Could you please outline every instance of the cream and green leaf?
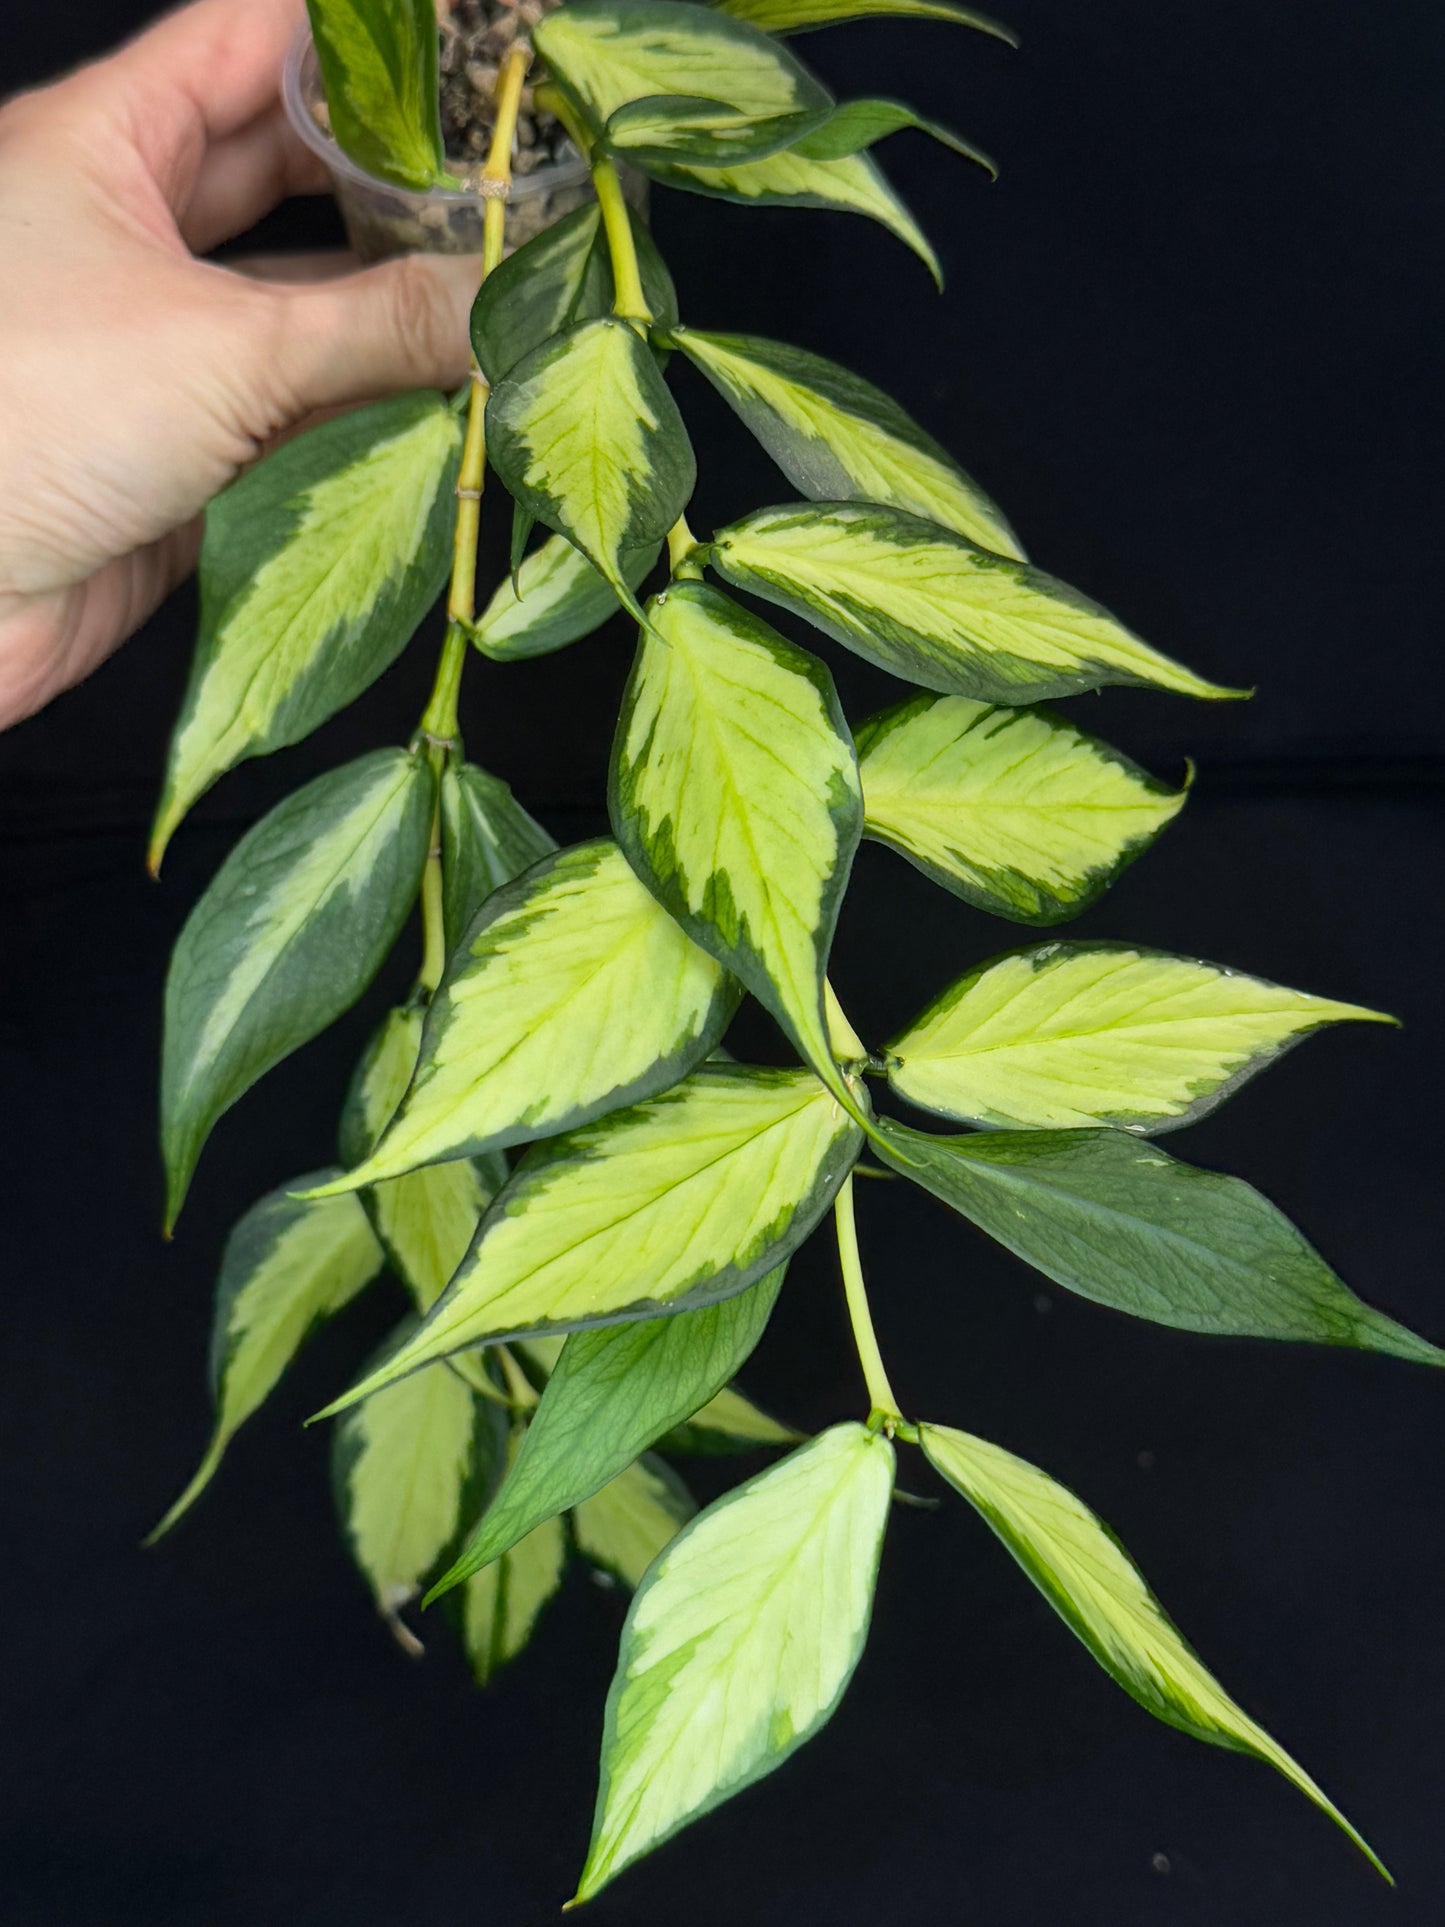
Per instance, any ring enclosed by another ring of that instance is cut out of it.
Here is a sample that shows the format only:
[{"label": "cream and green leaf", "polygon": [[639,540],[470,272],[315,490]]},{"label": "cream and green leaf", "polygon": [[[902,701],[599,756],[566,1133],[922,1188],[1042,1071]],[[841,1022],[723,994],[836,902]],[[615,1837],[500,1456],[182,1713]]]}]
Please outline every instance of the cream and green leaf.
[{"label": "cream and green leaf", "polygon": [[1203,1116],[1284,1051],[1321,1026],[1346,1021],[1391,1022],[1380,1013],[1285,988],[1231,969],[1157,951],[1097,942],[1056,943],[1006,954],[979,966],[946,990],[889,1049],[889,1081],[909,1101],[948,1117],[985,1126],[1050,1130],[1109,1125],[1145,1134],[1172,1129]]},{"label": "cream and green leaf", "polygon": [[1208,700],[1245,694],[1206,681],[1142,642],[1100,606],[1030,565],[986,552],[948,530],[902,511],[853,502],[760,510],[716,536],[714,562],[727,581],[799,615],[871,662],[924,687],[992,702],[1033,702],[1112,684],[1148,686]]},{"label": "cream and green leaf", "polygon": [[459,1613],[463,1642],[476,1681],[483,1686],[527,1645],[540,1613],[560,1587],[567,1558],[566,1527],[561,1517],[545,1521],[495,1562],[472,1576],[461,1593]]},{"label": "cream and green leaf", "polygon": [[690,500],[697,472],[686,430],[650,347],[632,324],[615,316],[585,322],[551,338],[521,360],[492,391],[486,414],[489,459],[523,511],[572,540],[610,582],[622,603],[641,615],[626,579],[626,556],[662,542]]},{"label": "cream and green leaf", "polygon": [[997,553],[1022,558],[1017,539],[996,504],[888,394],[843,367],[810,352],[768,340],[678,328],[668,337],[723,395],[799,491],[811,500],[857,500],[893,506],[940,524]]},{"label": "cream and green leaf", "polygon": [[[472,309],[471,338],[478,363],[489,383],[499,382],[523,358],[552,337],[585,320],[606,316],[612,309],[615,291],[608,249],[597,202],[592,201],[546,229],[501,263],[485,280]],[[676,290],[641,215],[628,209],[644,296],[659,326],[671,326],[678,314]]]},{"label": "cream and green leaf", "polygon": [[821,1076],[838,1083],[821,1000],[827,956],[863,819],[854,749],[827,669],[728,598],[698,583],[679,583],[652,601],[624,702],[614,750],[610,795],[612,819],[619,842],[649,887],[683,927],[776,1015]]},{"label": "cream and green leaf", "polygon": [[705,1510],[663,1551],[639,1589],[628,1617],[606,1712],[596,1819],[576,1899],[589,1899],[627,1866],[721,1802],[773,1770],[828,1721],[854,1672],[866,1637],[894,1473],[893,1451],[886,1439],[852,1423],[836,1426]]},{"label": "cream and green leaf", "polygon": [[[463,1158],[432,1166],[368,1187],[360,1194],[393,1270],[410,1291],[420,1314],[429,1311],[465,1257],[486,1207],[509,1175],[505,1159],[495,1154],[479,1159]],[[349,1163],[359,1163],[369,1154],[403,1098],[416,1068],[423,1027],[423,1012],[415,1006],[390,1012],[375,1035],[353,1079],[341,1120],[340,1151]]]},{"label": "cream and green leaf", "polygon": [[[383,1255],[359,1202],[351,1196],[307,1203],[292,1196],[292,1185],[264,1197],[239,1220],[227,1239],[216,1287],[210,1354],[211,1392],[216,1415],[214,1430],[198,1470],[150,1536],[151,1543],[170,1530],[208,1486],[234,1434],[264,1402],[314,1327],[349,1303],[383,1269]],[[318,1173],[298,1181],[298,1185],[312,1184],[332,1174]]]},{"label": "cream and green leaf", "polygon": [[856,730],[864,797],[866,836],[890,845],[934,881],[977,907],[1014,921],[1045,926],[1070,918],[1089,906],[1155,839],[1183,806],[1188,791],[1168,789],[1113,749],[1046,711],[976,703],[966,698],[924,693],[870,719]]},{"label": "cream and green leaf", "polygon": [[328,1410],[338,1411],[436,1358],[506,1337],[649,1318],[719,1300],[741,1291],[781,1263],[817,1225],[858,1156],[863,1134],[811,1073],[713,1064],[693,1073],[666,1093],[533,1148],[485,1216],[472,1252],[431,1314],[411,1339]]},{"label": "cream and green leaf", "polygon": [[875,162],[866,154],[829,161],[812,160],[787,148],[763,159],[727,167],[702,168],[694,166],[650,164],[648,172],[662,184],[744,206],[796,206],[855,213],[882,224],[921,258],[941,288],[942,272],[938,257],[910,212],[893,190]]},{"label": "cream and green leaf", "polygon": [[1102,1667],[1153,1716],[1197,1739],[1254,1757],[1279,1771],[1337,1824],[1388,1881],[1390,1874],[1363,1838],[1291,1756],[1231,1700],[1177,1630],[1114,1535],[1073,1493],[1032,1465],[997,1446],[952,1428],[923,1424],[919,1429],[921,1447],[938,1472],[978,1511],[1047,1600]]},{"label": "cream and green leaf", "polygon": [[400,186],[415,189],[456,184],[446,171],[439,103],[437,19],[434,0],[307,0],[307,9],[325,92],[329,128],[343,152],[369,173]]},{"label": "cream and green leaf", "polygon": [[[523,560],[516,573],[505,577],[469,634],[479,651],[495,660],[523,660],[556,651],[588,635],[618,613],[621,604],[609,583],[566,537],[554,534]],[[656,545],[623,554],[620,563],[623,579],[634,594],[658,561],[661,546]]]},{"label": "cream and green leaf", "polygon": [[173,953],[166,991],[161,1099],[161,1134],[168,1186],[167,1224],[174,1224],[204,1141],[219,1116],[268,1070],[328,1026],[362,994],[387,954],[416,898],[429,841],[434,787],[426,762],[401,750],[380,750],[314,781],[281,803],[240,841],[190,915]]},{"label": "cream and green leaf", "polygon": [[[573,0],[565,8],[546,16],[535,29],[535,42],[552,78],[594,130],[628,158],[641,162],[675,153],[692,160],[736,161],[767,153],[825,119],[833,103],[825,88],[791,55],[759,29],[726,14],[675,0]],[[707,103],[708,115],[669,111],[673,104]]]},{"label": "cream and green leaf", "polygon": [[296,743],[365,690],[398,656],[445,584],[461,432],[456,416],[435,393],[413,393],[357,410],[301,434],[259,463],[214,499],[207,512],[200,566],[201,622],[190,679],[173,737],[147,861],[156,873],[175,828],[198,798],[236,763]]},{"label": "cream and green leaf", "polygon": [[977,29],[1012,46],[1019,45],[1015,32],[984,14],[950,4],[948,0],[714,0],[720,10],[770,33],[782,34],[803,32],[843,22],[867,18],[919,18],[947,21]]},{"label": "cream and green leaf", "polygon": [[449,762],[439,789],[443,886],[444,928],[448,954],[457,947],[480,908],[493,893],[557,849],[554,838],[517,802],[508,784],[473,764]]},{"label": "cream and green leaf", "polygon": [[346,1541],[380,1611],[402,1646],[415,1653],[420,1645],[399,1615],[415,1599],[460,1530],[470,1501],[487,1486],[499,1448],[497,1407],[476,1396],[455,1372],[440,1366],[418,1373],[343,1416],[334,1431],[332,1455],[333,1489]]},{"label": "cream and green leaf", "polygon": [[[782,1283],[779,1269],[729,1299],[668,1317],[575,1332],[566,1340],[501,1489],[454,1562],[432,1590],[434,1598],[501,1556],[543,1521],[585,1501],[659,1439],[718,1396],[758,1343]],[[723,1422],[742,1423],[731,1408]]]},{"label": "cream and green leaf", "polygon": [[672,1541],[698,1508],[683,1483],[665,1462],[649,1452],[577,1505],[572,1514],[573,1535],[579,1552],[594,1565],[630,1589],[636,1588],[663,1548]]},{"label": "cream and green leaf", "polygon": [[429,1012],[414,1084],[375,1151],[339,1185],[358,1188],[445,1159],[474,1155],[567,1130],[671,1085],[713,1048],[736,1007],[737,990],[717,964],[684,933],[642,884],[614,843],[604,838],[557,853],[520,880],[492,894],[453,958]]},{"label": "cream and green leaf", "polygon": [[990,1131],[968,1136],[934,1137],[881,1117],[874,1122],[875,1146],[886,1163],[942,1200],[1055,1283],[1095,1302],[1165,1326],[1212,1335],[1269,1338],[1366,1349],[1421,1363],[1445,1364],[1445,1353],[1359,1299],[1273,1204],[1243,1181],[1174,1160],[1156,1146],[1119,1130]]}]

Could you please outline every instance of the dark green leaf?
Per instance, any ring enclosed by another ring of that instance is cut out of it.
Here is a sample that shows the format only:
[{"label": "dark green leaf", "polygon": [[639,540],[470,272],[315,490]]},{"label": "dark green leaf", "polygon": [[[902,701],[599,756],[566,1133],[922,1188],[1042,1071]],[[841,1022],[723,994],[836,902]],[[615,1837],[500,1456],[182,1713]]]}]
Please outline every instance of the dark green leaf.
[{"label": "dark green leaf", "polygon": [[878,1148],[885,1161],[957,1210],[1054,1282],[1101,1304],[1174,1328],[1202,1333],[1288,1339],[1368,1349],[1423,1363],[1445,1363],[1445,1353],[1359,1300],[1274,1205],[1242,1181],[1175,1161],[1155,1146],[1115,1130],[998,1132],[938,1139],[879,1118]]},{"label": "dark green leaf", "polygon": [[774,34],[798,33],[861,18],[922,18],[946,21],[974,28],[1013,46],[1019,45],[1015,32],[986,15],[950,4],[948,0],[716,0],[720,10]]},{"label": "dark green leaf", "polygon": [[719,1391],[752,1353],[776,1301],[783,1275],[779,1268],[747,1290],[717,1304],[655,1320],[576,1332],[567,1339],[508,1477],[454,1564],[433,1587],[434,1598],[504,1553],[540,1523],[590,1497],[672,1427],[688,1420]]},{"label": "dark green leaf", "polygon": [[759,115],[721,99],[678,95],[657,95],[630,101],[615,109],[604,131],[605,144],[619,157],[645,167],[649,162],[676,163],[704,166],[732,165],[762,158],[824,128],[832,111],[828,97],[818,88],[815,104],[798,111]]},{"label": "dark green leaf", "polygon": [[[552,535],[500,585],[470,636],[484,655],[497,660],[521,660],[553,652],[589,635],[617,613],[621,605],[613,589],[587,558],[564,536]],[[622,576],[634,593],[656,564],[662,550],[658,544],[625,554],[621,557]]]},{"label": "dark green leaf", "polygon": [[907,129],[922,131],[951,150],[981,166],[996,179],[998,168],[986,154],[939,124],[924,118],[902,103],[881,99],[866,99],[845,103],[835,108],[827,120],[795,142],[796,152],[810,159],[827,161],[847,157],[863,151],[895,132]]}]

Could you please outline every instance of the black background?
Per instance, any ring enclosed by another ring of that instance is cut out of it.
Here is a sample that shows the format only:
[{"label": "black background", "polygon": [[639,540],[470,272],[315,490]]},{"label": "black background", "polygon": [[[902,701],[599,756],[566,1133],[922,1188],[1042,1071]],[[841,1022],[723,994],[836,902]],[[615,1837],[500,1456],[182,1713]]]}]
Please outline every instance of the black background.
[{"label": "black background", "polygon": [[[892,389],[1005,503],[1034,555],[1203,673],[1261,686],[1251,705],[1207,707],[1117,692],[1073,712],[1168,777],[1198,758],[1197,790],[1178,826],[1077,928],[1199,954],[1399,1013],[1405,1032],[1346,1031],[1313,1041],[1172,1148],[1253,1181],[1293,1214],[1365,1297],[1443,1340],[1435,1109],[1441,1066],[1439,500],[1431,494],[1441,415],[1426,356],[1440,335],[1442,17],[1422,4],[1009,0],[1022,55],[940,25],[857,25],[801,43],[838,92],[902,94],[1000,156],[998,186],[908,135],[886,163],[945,257],[947,299],[891,237],[854,219],[659,197],[654,225],[696,325],[764,331],[833,354]],[[160,1244],[154,1071],[164,958],[187,908],[241,828],[300,779],[405,730],[425,697],[432,633],[352,711],[300,748],[227,777],[179,837],[159,889],[142,876],[143,838],[185,670],[194,609],[184,592],[94,681],[0,743],[3,818],[4,1562],[0,1599],[0,1913],[16,1927],[530,1923],[553,1919],[585,1848],[600,1711],[623,1602],[573,1575],[526,1657],[485,1697],[473,1692],[443,1630],[410,1666],[372,1616],[330,1519],[323,1435],[298,1423],[345,1382],[396,1308],[369,1301],[320,1338],[239,1442],[198,1514],[158,1552],[137,1547],[203,1444],[209,1286],[226,1225],[261,1191],[324,1159],[347,1069],[405,965],[339,1027],[278,1070],[217,1129],[175,1246]],[[1432,1373],[1370,1357],[1185,1338],[1068,1299],[903,1186],[870,1186],[861,1227],[883,1339],[907,1408],[990,1435],[1067,1480],[1113,1524],[1208,1662],[1343,1803],[1401,1879],[1394,1896],[1282,1780],[1154,1724],[1096,1670],[973,1516],[958,1504],[895,1516],[869,1651],[832,1727],[786,1767],[620,1882],[591,1912],[604,1923],[856,1927],[884,1918],[1001,1927],[1429,1923],[1444,1917],[1445,1405]],[[599,828],[608,728],[630,652],[622,629],[537,665],[469,671],[467,741],[566,841]],[[859,861],[834,975],[864,1035],[884,1037],[970,961],[1019,940],[872,848]],[[747,1383],[765,1403],[810,1426],[856,1411],[860,1398],[826,1245],[803,1255]],[[98,52],[151,10],[138,0],[72,0],[7,22],[8,86]],[[701,383],[678,371],[703,463],[698,528],[788,492]],[[896,684],[832,651],[851,715],[895,698]],[[320,204],[273,217],[266,244],[313,244],[335,233]]]}]

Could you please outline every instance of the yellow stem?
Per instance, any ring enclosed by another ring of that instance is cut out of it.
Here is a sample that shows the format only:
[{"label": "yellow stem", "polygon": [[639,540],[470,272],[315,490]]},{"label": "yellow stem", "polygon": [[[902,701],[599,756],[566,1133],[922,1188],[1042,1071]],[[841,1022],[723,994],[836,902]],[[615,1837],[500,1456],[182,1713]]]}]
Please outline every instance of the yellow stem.
[{"label": "yellow stem", "polygon": [[[468,628],[475,621],[477,557],[486,456],[484,421],[489,387],[473,358],[466,427],[457,481],[452,570],[447,603],[448,623],[433,688],[421,725],[438,794],[421,894],[424,946],[420,980],[423,988],[433,992],[440,982],[446,955],[440,839],[440,782],[459,734],[458,702],[468,647]],[[511,180],[511,161],[522,92],[531,59],[531,49],[524,44],[510,50],[499,74],[493,137],[482,179],[486,200],[481,278],[483,282],[503,258],[507,201]]]},{"label": "yellow stem", "polygon": [[615,289],[614,312],[619,316],[649,326],[654,318],[643,291],[630,216],[616,165],[594,142],[590,133],[563,94],[553,86],[543,86],[536,91],[537,104],[559,121],[589,164],[607,239]]},{"label": "yellow stem", "polygon": [[669,564],[671,573],[675,578],[699,580],[703,578],[703,568],[694,558],[698,543],[684,513],[668,533]]},{"label": "yellow stem", "polygon": [[845,1293],[856,1348],[871,1403],[873,1417],[896,1424],[902,1415],[886,1372],[873,1325],[859,1253],[854,1206],[853,1180],[850,1174],[835,1200],[835,1221]]}]

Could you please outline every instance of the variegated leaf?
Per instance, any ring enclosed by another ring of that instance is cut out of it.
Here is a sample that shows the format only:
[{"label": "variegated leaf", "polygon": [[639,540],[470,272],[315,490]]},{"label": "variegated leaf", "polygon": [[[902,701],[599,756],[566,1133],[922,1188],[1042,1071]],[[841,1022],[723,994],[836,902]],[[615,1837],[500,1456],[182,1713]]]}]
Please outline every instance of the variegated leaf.
[{"label": "variegated leaf", "polygon": [[634,1590],[664,1547],[672,1541],[698,1508],[680,1479],[664,1462],[649,1452],[577,1505],[571,1517],[577,1548],[591,1563]]},{"label": "variegated leaf", "polygon": [[596,1820],[576,1900],[590,1899],[626,1866],[723,1800],[772,1771],[827,1722],[845,1691],[866,1640],[881,1544],[893,1487],[894,1457],[887,1439],[852,1423],[837,1426],[702,1512],[664,1551],[637,1593],[623,1633],[618,1669],[608,1698]]},{"label": "variegated leaf", "polygon": [[[499,382],[520,360],[551,337],[583,321],[610,313],[615,293],[609,253],[597,203],[592,201],[543,231],[500,264],[484,281],[472,311],[471,336],[479,366],[490,383]],[[650,310],[660,326],[669,326],[677,317],[677,297],[671,278],[641,215],[629,209],[643,290]]]},{"label": "variegated leaf", "polygon": [[[347,1305],[381,1271],[384,1257],[357,1201],[351,1197],[304,1203],[291,1195],[294,1185],[265,1196],[239,1220],[227,1240],[217,1281],[210,1351],[211,1392],[216,1413],[215,1430],[197,1472],[150,1536],[152,1542],[168,1532],[208,1486],[233,1435],[266,1399],[315,1325]],[[312,1184],[332,1174],[319,1172],[297,1184]]]},{"label": "variegated leaf", "polygon": [[[620,604],[610,584],[567,538],[555,534],[523,561],[515,576],[509,574],[498,588],[470,635],[482,653],[496,660],[521,660],[553,652],[585,637],[619,612]],[[624,580],[634,593],[659,560],[660,544],[622,555],[620,564]]]},{"label": "variegated leaf", "polygon": [[1212,700],[1248,694],[1205,681],[1133,635],[1102,607],[1029,565],[985,552],[948,530],[901,511],[847,502],[762,510],[719,534],[715,544],[715,564],[728,581],[809,620],[829,636],[894,674],[931,688],[993,702],[1030,703],[1113,684],[1147,686]]},{"label": "variegated leaf", "polygon": [[[508,1178],[506,1160],[495,1154],[486,1158],[454,1160],[368,1187],[361,1195],[392,1268],[409,1289],[420,1313],[429,1310],[466,1256],[486,1206]],[[342,1118],[339,1149],[348,1162],[360,1162],[370,1153],[400,1104],[416,1068],[423,1027],[422,1009],[415,1007],[390,1012],[370,1044],[354,1078]]]},{"label": "variegated leaf", "polygon": [[162,1142],[168,1181],[167,1223],[174,1224],[202,1146],[216,1120],[263,1074],[326,1027],[362,994],[384,958],[417,896],[430,834],[433,786],[425,761],[399,750],[381,750],[314,781],[279,805],[241,840],[193,911],[173,952],[166,993],[162,1079]]},{"label": "variegated leaf", "polygon": [[668,1092],[532,1149],[489,1210],[472,1253],[415,1337],[329,1409],[341,1409],[437,1357],[516,1335],[649,1318],[729,1297],[780,1264],[818,1223],[857,1157],[863,1134],[812,1074],[717,1065],[698,1070]]},{"label": "variegated leaf", "polygon": [[306,0],[325,92],[330,129],[343,152],[369,173],[400,186],[416,189],[455,184],[446,171],[439,103],[437,23],[434,0]]},{"label": "variegated leaf", "polygon": [[332,1438],[333,1489],[345,1539],[379,1609],[401,1646],[419,1653],[421,1646],[399,1615],[417,1596],[456,1536],[469,1504],[485,1491],[499,1453],[497,1407],[476,1396],[455,1372],[439,1367],[416,1374],[342,1417]]},{"label": "variegated leaf", "polygon": [[837,1082],[822,1006],[823,976],[843,890],[861,831],[861,798],[853,749],[828,670],[729,599],[698,583],[682,582],[653,599],[624,701],[614,752],[610,796],[614,829],[631,862],[672,915],[777,1016],[822,1077]]},{"label": "variegated leaf", "polygon": [[813,500],[859,500],[893,506],[937,522],[996,552],[1017,557],[1023,554],[1005,518],[978,486],[887,394],[844,368],[817,355],[776,342],[679,328],[669,338],[724,396],[801,493]]},{"label": "variegated leaf", "polygon": [[942,125],[917,114],[914,110],[899,102],[872,98],[847,102],[835,108],[825,121],[796,141],[795,150],[809,159],[831,161],[861,153],[893,133],[907,129],[920,131],[956,153],[982,167],[992,178],[997,178],[997,165],[983,152]]},{"label": "variegated leaf", "polygon": [[498,889],[526,871],[557,848],[553,837],[515,800],[507,784],[475,765],[452,763],[443,774],[440,797],[444,924],[448,953],[454,950],[485,901]]},{"label": "variegated leaf", "polygon": [[617,151],[638,162],[675,155],[691,160],[734,162],[770,152],[825,119],[832,97],[797,60],[756,28],[718,12],[671,0],[575,0],[541,20],[534,39],[553,79],[587,121]]},{"label": "variegated leaf", "polygon": [[1006,954],[976,968],[945,991],[889,1050],[889,1081],[908,1100],[946,1116],[986,1126],[1050,1130],[1107,1125],[1146,1134],[1179,1127],[1207,1113],[1289,1047],[1325,1024],[1347,1021],[1390,1022],[1382,1013],[1288,989],[1234,970],[1161,952],[1097,942],[1052,944]]},{"label": "variegated leaf", "polygon": [[477,1683],[485,1686],[502,1666],[516,1657],[529,1641],[539,1614],[560,1587],[567,1556],[566,1530],[562,1518],[546,1520],[499,1559],[473,1576],[462,1591],[460,1612],[463,1642]]},{"label": "variegated leaf", "polygon": [[842,22],[866,18],[922,18],[948,21],[980,30],[1012,46],[1019,44],[1015,32],[984,14],[950,4],[948,0],[715,0],[720,10],[776,35],[803,32]]},{"label": "variegated leaf", "polygon": [[981,909],[1017,922],[1049,926],[1087,908],[1158,835],[1183,806],[1188,791],[1171,791],[1107,745],[1045,711],[976,703],[967,698],[922,694],[867,721],[856,732],[865,805],[865,835],[892,846],[931,879]]},{"label": "variegated leaf", "polygon": [[343,415],[291,440],[228,487],[209,506],[200,564],[201,624],[189,685],[173,738],[148,859],[154,874],[175,828],[196,800],[224,773],[242,760],[298,742],[363,691],[401,652],[442,588],[449,565],[460,425],[439,395],[426,393],[401,396]]},{"label": "variegated leaf", "polygon": [[625,575],[624,556],[663,541],[691,498],[697,472],[686,430],[652,352],[633,324],[610,316],[584,323],[557,335],[520,361],[492,392],[487,410],[488,457],[523,510],[573,541],[603,573],[625,605],[640,614]]},{"label": "variegated leaf", "polygon": [[693,166],[652,164],[647,171],[665,185],[746,206],[762,205],[808,207],[860,214],[888,228],[925,262],[938,285],[942,286],[942,272],[937,256],[915,220],[869,155],[857,155],[834,161],[817,161],[786,149],[762,159],[729,167],[704,168]]},{"label": "variegated leaf", "polygon": [[449,1570],[436,1582],[433,1598],[501,1556],[539,1524],[583,1502],[657,1440],[717,1393],[752,1353],[778,1295],[783,1275],[780,1269],[734,1297],[669,1317],[575,1332],[565,1342],[503,1486]]},{"label": "variegated leaf", "polygon": [[1391,1877],[1370,1847],[1304,1770],[1226,1694],[1179,1633],[1114,1535],[1075,1495],[1034,1466],[988,1442],[953,1429],[925,1424],[919,1428],[922,1448],[939,1473],[975,1507],[1051,1605],[1099,1663],[1147,1712],[1197,1739],[1251,1755],[1276,1769],[1328,1815],[1387,1880]]},{"label": "variegated leaf", "polygon": [[1183,1163],[1119,1130],[997,1131],[941,1139],[879,1117],[874,1126],[876,1147],[889,1165],[941,1199],[1054,1282],[1091,1300],[1169,1327],[1216,1335],[1260,1337],[1354,1347],[1439,1366],[1445,1353],[1358,1299],[1275,1206],[1242,1181]]},{"label": "variegated leaf", "polygon": [[415,1084],[374,1153],[340,1184],[352,1189],[435,1162],[557,1134],[673,1084],[715,1045],[735,1007],[737,993],[718,966],[683,933],[638,880],[614,843],[600,839],[559,853],[519,881],[492,895],[455,955],[429,1012]]}]

